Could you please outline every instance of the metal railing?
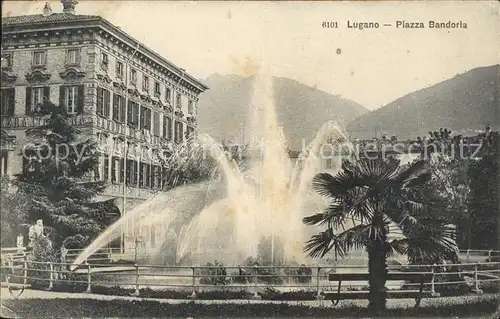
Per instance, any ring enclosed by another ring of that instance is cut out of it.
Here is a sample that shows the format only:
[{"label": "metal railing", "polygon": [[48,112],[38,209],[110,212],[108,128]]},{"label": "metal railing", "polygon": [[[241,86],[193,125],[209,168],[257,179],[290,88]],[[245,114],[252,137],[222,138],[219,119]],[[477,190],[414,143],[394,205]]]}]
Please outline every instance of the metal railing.
[{"label": "metal railing", "polygon": [[[93,292],[94,288],[116,286],[130,290],[131,295],[141,295],[141,289],[157,290],[166,288],[185,294],[185,298],[196,298],[199,293],[216,290],[245,292],[249,298],[257,298],[266,289],[290,291],[304,291],[314,295],[318,300],[322,298],[322,293],[336,288],[338,283],[334,281],[328,281],[328,274],[334,272],[367,272],[367,265],[307,266],[193,266],[166,266],[162,265],[93,263],[86,261],[76,269],[70,270],[71,263],[43,262],[30,260],[25,252],[22,257],[12,254],[2,256],[2,286],[9,287],[14,284],[36,287],[43,286],[44,289],[53,290],[56,286],[65,284],[80,287],[79,291]],[[432,272],[432,279],[424,284],[431,293],[436,293],[436,286],[462,284],[464,280],[446,279],[449,275],[457,275],[461,278],[468,277],[472,292],[481,293],[481,285],[494,282],[500,283],[500,262],[477,262],[435,265],[392,265],[388,266],[390,272],[417,272],[428,271]],[[345,282],[343,287],[356,290],[364,289],[368,283],[361,281]],[[400,288],[403,284],[408,287],[420,285],[420,283],[400,282],[393,285]],[[497,251],[475,251],[490,257]]]}]

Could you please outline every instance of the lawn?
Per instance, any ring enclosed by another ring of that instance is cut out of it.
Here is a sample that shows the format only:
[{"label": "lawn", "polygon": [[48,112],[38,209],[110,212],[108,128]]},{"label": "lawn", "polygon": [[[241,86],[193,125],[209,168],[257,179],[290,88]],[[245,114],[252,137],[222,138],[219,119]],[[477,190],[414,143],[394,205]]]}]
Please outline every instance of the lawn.
[{"label": "lawn", "polygon": [[[210,318],[275,317],[323,317],[353,317],[358,318],[373,317],[366,308],[348,304],[337,308],[300,305],[278,304],[231,303],[223,304],[212,304],[191,302],[171,303],[146,300],[101,300],[80,298],[76,299],[28,299],[6,300],[2,303],[22,318],[53,318],[57,317],[72,318],[92,317],[147,318],[159,317],[178,318],[197,317]],[[432,304],[416,309],[412,307],[397,307],[388,309],[382,316],[387,317],[404,317],[419,318],[423,317],[470,318],[493,317],[498,308],[498,294],[491,295],[477,296],[473,298],[465,298],[459,303],[446,301],[442,304]]]}]

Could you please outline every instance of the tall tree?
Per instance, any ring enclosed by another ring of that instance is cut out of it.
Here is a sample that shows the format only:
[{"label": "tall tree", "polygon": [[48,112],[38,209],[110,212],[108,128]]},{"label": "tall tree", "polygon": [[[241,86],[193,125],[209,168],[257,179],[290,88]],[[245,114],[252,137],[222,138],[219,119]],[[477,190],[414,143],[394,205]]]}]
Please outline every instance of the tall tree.
[{"label": "tall tree", "polygon": [[[304,218],[304,223],[311,225],[322,225],[328,227],[325,231],[313,236],[306,244],[305,249],[311,257],[322,257],[332,249],[338,257],[344,257],[349,250],[364,247],[368,251],[369,287],[369,307],[376,313],[386,308],[386,291],[387,257],[395,252],[408,254],[413,260],[442,255],[449,257],[456,254],[452,227],[447,226],[447,220],[432,220],[429,214],[421,214],[427,208],[418,201],[419,193],[430,177],[425,161],[420,161],[404,167],[399,167],[399,161],[394,159],[361,159],[355,162],[345,161],[340,172],[335,176],[325,173],[317,174],[313,180],[313,186],[316,191],[330,200],[330,206],[323,212]],[[403,238],[390,240],[389,235],[395,234],[404,235]]]},{"label": "tall tree", "polygon": [[19,191],[28,194],[31,198],[27,201],[28,221],[32,223],[41,218],[48,229],[49,238],[54,242],[54,248],[59,249],[63,244],[67,247],[85,247],[109,222],[106,211],[111,208],[108,203],[94,203],[94,197],[102,192],[105,187],[104,181],[94,181],[94,173],[98,163],[97,143],[93,140],[84,135],[70,123],[71,117],[66,111],[65,107],[48,102],[44,102],[39,109],[39,115],[45,119],[45,124],[32,129],[27,132],[30,143],[23,148],[23,171],[16,176]]},{"label": "tall tree", "polygon": [[471,225],[473,236],[471,243],[472,248],[481,249],[493,249],[499,247],[498,236],[498,230],[500,214],[500,173],[499,169],[500,154],[499,149],[500,145],[498,132],[489,132],[481,137],[481,148],[479,152],[479,159],[472,163],[468,172],[469,176],[471,193],[469,197],[469,209],[471,216]]},{"label": "tall tree", "polygon": [[17,243],[16,241],[17,235],[21,234],[26,235],[26,227],[24,227],[26,220],[25,209],[25,205],[28,198],[21,192],[17,192],[11,180],[6,175],[2,175],[0,178],[0,203],[1,201],[0,210],[0,221],[1,227],[0,231],[1,239],[1,247],[14,247]]},{"label": "tall tree", "polygon": [[457,226],[457,241],[460,247],[468,247],[470,243],[471,231],[470,215],[468,209],[468,200],[470,192],[469,180],[467,174],[471,160],[467,157],[463,158],[453,157],[447,154],[440,153],[435,155],[429,160],[429,164],[432,175],[430,182],[426,185],[427,191],[423,200],[430,197],[439,199],[443,206],[439,213],[442,217],[446,217],[449,221]]}]

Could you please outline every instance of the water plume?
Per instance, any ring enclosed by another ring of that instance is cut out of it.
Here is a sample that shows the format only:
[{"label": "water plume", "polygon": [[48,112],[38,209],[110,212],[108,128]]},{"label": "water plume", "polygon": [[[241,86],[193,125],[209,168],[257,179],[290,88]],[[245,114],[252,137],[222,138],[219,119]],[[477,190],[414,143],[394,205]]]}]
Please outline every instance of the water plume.
[{"label": "water plume", "polygon": [[[202,145],[203,153],[187,154],[188,161],[205,161],[210,158],[216,161],[220,177],[204,183],[180,187],[159,195],[129,211],[92,243],[75,261],[76,266],[96,250],[120,235],[124,225],[133,220],[134,225],[163,225],[158,241],[166,246],[175,246],[176,251],[175,262],[183,261],[189,254],[194,262],[204,263],[215,259],[234,264],[242,262],[248,256],[257,256],[257,247],[262,238],[271,238],[271,247],[277,239],[285,252],[283,262],[304,262],[303,245],[307,235],[302,221],[303,217],[325,207],[325,202],[310,190],[310,183],[315,173],[322,168],[325,159],[324,146],[330,140],[347,140],[341,128],[335,122],[326,122],[319,130],[314,140],[304,147],[295,163],[292,159],[275,110],[272,77],[258,74],[254,79],[254,92],[250,106],[251,114],[246,136],[250,137],[247,155],[248,169],[241,172],[235,160],[227,156],[226,150],[209,136],[201,135],[197,141]],[[224,192],[222,197],[207,196],[206,192],[215,185]],[[190,166],[185,162],[171,164],[186,173]],[[333,148],[328,153],[329,158],[339,159]],[[273,264],[277,262],[271,252],[271,259],[265,262]],[[158,249],[152,254],[161,254]],[[178,219],[184,221],[178,226]],[[199,204],[190,206],[193,201]],[[176,231],[170,231],[175,225]]]}]

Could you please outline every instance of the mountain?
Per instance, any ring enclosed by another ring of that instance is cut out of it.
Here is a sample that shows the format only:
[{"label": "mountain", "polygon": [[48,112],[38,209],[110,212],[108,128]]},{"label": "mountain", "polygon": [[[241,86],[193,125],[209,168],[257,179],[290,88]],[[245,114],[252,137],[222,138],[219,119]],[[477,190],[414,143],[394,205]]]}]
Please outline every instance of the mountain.
[{"label": "mountain", "polygon": [[379,138],[382,134],[395,135],[400,139],[414,138],[427,135],[429,131],[435,131],[442,127],[446,127],[456,132],[469,135],[478,130],[484,130],[486,124],[490,124],[493,129],[499,129],[500,121],[499,89],[500,85],[500,65],[476,68],[427,88],[408,94],[375,111],[362,115],[350,123],[347,128],[350,135],[361,139],[373,138],[377,131]]},{"label": "mountain", "polygon": [[[335,120],[344,125],[358,116],[368,112],[364,107],[356,103],[316,89],[290,79],[274,77],[273,83],[276,111],[279,124],[283,126],[283,131],[292,150],[300,150],[303,138],[308,144],[312,140],[323,123],[329,120]],[[235,143],[240,143],[244,140],[248,142],[249,137],[245,136],[245,127],[250,126],[249,107],[252,100],[254,76],[242,77],[235,75],[224,75],[214,74],[201,81],[211,88],[200,95],[198,118],[198,125],[200,133],[207,133],[217,140],[229,140]]]}]

